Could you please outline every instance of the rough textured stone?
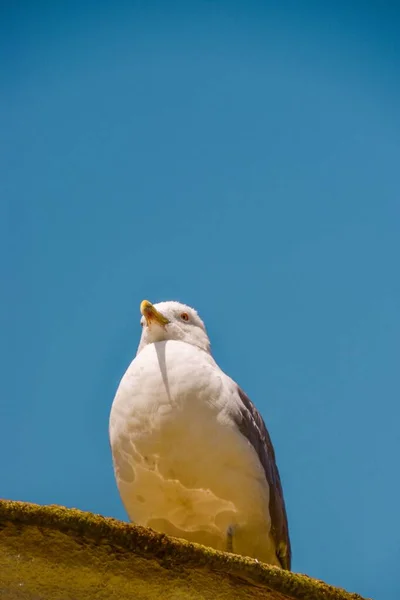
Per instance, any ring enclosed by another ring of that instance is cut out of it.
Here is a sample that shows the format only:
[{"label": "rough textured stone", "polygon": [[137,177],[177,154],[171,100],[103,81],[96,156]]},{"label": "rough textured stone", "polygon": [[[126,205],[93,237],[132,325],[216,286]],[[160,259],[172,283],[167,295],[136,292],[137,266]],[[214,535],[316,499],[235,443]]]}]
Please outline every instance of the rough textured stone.
[{"label": "rough textured stone", "polygon": [[85,512],[56,506],[44,506],[12,501],[0,501],[0,598],[10,600],[153,600],[162,596],[162,600],[213,600],[244,599],[285,600],[289,599],[308,600],[362,600],[361,596],[349,593],[303,575],[291,573],[278,568],[261,564],[256,561],[231,554],[221,552],[156,533],[148,529]]}]

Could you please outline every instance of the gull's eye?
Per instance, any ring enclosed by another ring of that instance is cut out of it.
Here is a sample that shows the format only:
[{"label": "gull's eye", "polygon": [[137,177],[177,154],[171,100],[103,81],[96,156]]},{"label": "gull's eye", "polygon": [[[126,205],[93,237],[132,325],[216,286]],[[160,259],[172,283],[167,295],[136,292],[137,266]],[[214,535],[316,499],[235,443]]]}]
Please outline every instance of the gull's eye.
[{"label": "gull's eye", "polygon": [[140,326],[143,327],[144,325],[144,321],[140,321]]},{"label": "gull's eye", "polygon": [[182,320],[184,321],[188,321],[189,320],[189,316],[186,312],[182,312],[184,313],[180,313],[182,314],[180,315]]}]

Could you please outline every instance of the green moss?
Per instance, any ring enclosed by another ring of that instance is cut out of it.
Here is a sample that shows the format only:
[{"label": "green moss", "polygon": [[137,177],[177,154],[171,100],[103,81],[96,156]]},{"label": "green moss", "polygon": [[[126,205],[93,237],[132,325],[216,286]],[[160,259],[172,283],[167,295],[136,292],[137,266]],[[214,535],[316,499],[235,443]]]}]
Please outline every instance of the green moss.
[{"label": "green moss", "polygon": [[320,600],[362,600],[359,595],[349,593],[303,575],[291,573],[278,568],[261,564],[253,560],[222,552],[166,536],[141,527],[73,509],[68,509],[58,506],[43,506],[11,501],[0,501],[0,597],[18,600],[124,600],[137,599],[150,600],[162,596],[163,600],[245,599],[283,600],[287,599]]}]

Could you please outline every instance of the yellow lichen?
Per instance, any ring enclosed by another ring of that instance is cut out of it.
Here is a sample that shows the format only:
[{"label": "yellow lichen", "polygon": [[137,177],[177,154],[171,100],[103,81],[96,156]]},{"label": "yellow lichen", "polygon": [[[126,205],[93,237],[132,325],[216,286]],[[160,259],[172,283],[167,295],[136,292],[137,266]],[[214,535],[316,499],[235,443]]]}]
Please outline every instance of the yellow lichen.
[{"label": "yellow lichen", "polygon": [[150,600],[163,596],[162,600],[209,600],[247,599],[282,600],[290,599],[315,600],[363,600],[359,595],[349,593],[303,575],[291,573],[278,568],[261,564],[251,559],[217,551],[160,534],[145,528],[73,509],[68,509],[58,506],[43,506],[11,501],[0,501],[0,597],[11,600]]}]

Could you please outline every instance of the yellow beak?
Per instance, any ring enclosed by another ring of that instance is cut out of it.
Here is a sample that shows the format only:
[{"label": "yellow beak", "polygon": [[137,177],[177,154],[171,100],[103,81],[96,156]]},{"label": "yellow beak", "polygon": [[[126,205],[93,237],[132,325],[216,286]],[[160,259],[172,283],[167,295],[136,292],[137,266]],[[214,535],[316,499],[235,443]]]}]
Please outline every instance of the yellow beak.
[{"label": "yellow beak", "polygon": [[150,326],[153,322],[157,323],[163,327],[170,321],[156,309],[152,303],[146,300],[143,300],[140,305],[140,312],[145,318],[148,326]]}]

